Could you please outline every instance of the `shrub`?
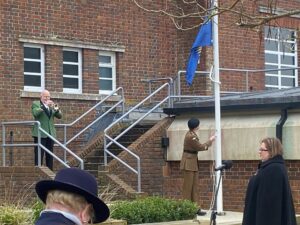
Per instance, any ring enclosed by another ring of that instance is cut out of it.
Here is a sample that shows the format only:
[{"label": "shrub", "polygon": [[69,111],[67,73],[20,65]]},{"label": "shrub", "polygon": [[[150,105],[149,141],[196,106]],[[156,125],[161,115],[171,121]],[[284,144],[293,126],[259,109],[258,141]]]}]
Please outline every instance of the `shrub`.
[{"label": "shrub", "polygon": [[3,225],[28,225],[32,224],[30,211],[18,208],[17,206],[11,205],[4,205],[0,206],[0,224]]},{"label": "shrub", "polygon": [[121,219],[125,220],[130,224],[135,224],[157,222],[171,221],[191,219],[194,217],[197,210],[197,205],[191,201],[185,200],[175,200],[158,197],[145,197],[147,198],[142,198],[131,201],[120,201],[115,203],[111,205],[111,218],[116,219]]},{"label": "shrub", "polygon": [[44,210],[44,205],[42,201],[39,200],[35,202],[32,207],[32,218],[33,222],[37,222],[36,221],[39,217],[42,210]]}]

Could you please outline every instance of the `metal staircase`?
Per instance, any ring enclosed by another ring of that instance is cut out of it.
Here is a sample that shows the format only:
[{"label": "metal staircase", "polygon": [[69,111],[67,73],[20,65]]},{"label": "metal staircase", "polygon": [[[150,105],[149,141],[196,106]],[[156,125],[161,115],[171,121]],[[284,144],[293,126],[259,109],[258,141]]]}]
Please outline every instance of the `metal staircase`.
[{"label": "metal staircase", "polygon": [[[131,132],[135,130],[142,130],[141,125],[145,119],[155,112],[159,111],[159,108],[166,104],[170,105],[170,101],[171,91],[169,83],[165,83],[159,88],[135,106],[125,112],[125,101],[122,87],[117,88],[111,95],[107,96],[86,112],[69,124],[56,124],[57,129],[61,135],[58,139],[55,139],[55,148],[63,148],[59,151],[59,155],[53,154],[55,164],[59,165],[56,169],[62,166],[67,167],[75,167],[79,166],[78,162],[82,163],[80,167],[89,171],[99,178],[101,184],[109,182],[116,183],[118,188],[122,188],[125,192],[133,194],[138,193],[142,194],[141,185],[140,157],[127,147],[139,136],[133,137]],[[137,176],[138,188],[133,188],[111,171],[107,171],[107,164],[113,161],[117,161],[125,165],[129,171],[133,171]],[[139,161],[135,169],[117,156],[124,151],[134,157]],[[2,145],[3,151],[2,162],[4,166],[6,161],[5,148],[12,146],[16,147],[29,146],[33,146],[33,144],[10,144],[3,142]],[[155,95],[159,95],[163,99],[155,103],[147,104],[147,101],[152,100]],[[115,104],[106,104],[112,96],[119,97]],[[5,135],[5,126],[11,125],[11,122],[2,123],[3,129],[3,140],[6,140]],[[31,126],[36,121],[21,121],[17,123]],[[81,125],[86,120],[86,117],[95,117],[88,125]],[[145,130],[137,132],[140,136],[150,127],[147,125]],[[39,147],[47,151],[47,149],[39,143]],[[106,182],[101,181],[106,180]]]}]

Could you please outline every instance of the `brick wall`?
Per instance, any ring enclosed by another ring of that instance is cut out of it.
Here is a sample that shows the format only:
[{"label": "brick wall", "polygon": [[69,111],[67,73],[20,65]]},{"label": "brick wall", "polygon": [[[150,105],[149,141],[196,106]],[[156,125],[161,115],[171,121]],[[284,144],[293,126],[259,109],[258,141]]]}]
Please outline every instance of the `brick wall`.
[{"label": "brick wall", "polygon": [[[161,195],[167,197],[178,199],[182,198],[181,194],[183,181],[183,175],[179,168],[180,161],[165,161],[164,154],[165,149],[161,147],[161,139],[165,134],[166,131],[173,119],[165,119],[158,123],[133,144],[128,147],[141,157],[142,185],[142,192],[146,192],[150,195]],[[243,211],[245,194],[249,179],[256,171],[259,160],[241,160],[239,161],[233,161],[233,167],[229,170],[225,170],[223,177],[223,206],[225,211]],[[205,209],[211,208],[214,189],[214,161],[199,161],[199,197],[198,204]],[[300,160],[287,160],[286,163],[294,200],[295,208],[298,214],[300,210],[299,200],[300,196],[299,190],[300,184],[299,178],[300,172]],[[115,161],[112,161],[109,165],[109,171],[118,175],[128,184],[130,184],[135,190],[137,183],[137,176]],[[135,168],[136,161],[124,152],[119,155],[123,160],[131,165]]]},{"label": "brick wall", "polygon": [[[140,157],[141,173],[141,187],[142,191],[151,195],[162,195],[163,187],[163,167],[165,164],[164,157],[165,149],[161,147],[161,139],[165,134],[166,130],[169,126],[173,120],[172,118],[165,118],[159,122],[155,125],[140,138],[128,147],[128,148]],[[137,175],[135,174],[120,163],[115,160],[108,163],[108,170],[112,173],[117,175],[133,188],[135,190],[137,190]],[[135,169],[137,169],[137,160],[129,154],[124,151],[117,156]]]},{"label": "brick wall", "polygon": [[[141,80],[146,79],[165,77],[175,77],[178,70],[184,70],[191,46],[198,31],[197,29],[185,32],[176,30],[174,26],[169,19],[160,15],[142,11],[129,0],[76,1],[72,0],[53,1],[35,0],[6,0],[0,2],[0,122],[10,120],[33,120],[30,111],[31,101],[38,99],[38,95],[29,97],[22,95],[23,85],[23,44],[18,38],[23,37],[44,40],[64,40],[78,42],[91,42],[97,45],[125,46],[125,52],[117,52],[117,86],[123,86],[127,101],[137,101],[148,95],[148,85]],[[263,43],[261,33],[235,27],[236,18],[224,13],[219,19],[220,61],[220,67],[259,69],[264,68]],[[153,193],[162,192],[169,196],[179,197],[181,182],[180,172],[178,168],[178,162],[169,162],[166,167],[163,158],[163,150],[159,147],[162,132],[148,138],[155,142],[146,144],[142,147],[148,150],[143,157],[143,174],[149,175],[144,184]],[[62,93],[62,46],[47,44],[45,48],[46,66],[46,88],[53,92]],[[230,193],[239,193],[232,208],[241,209],[244,191],[248,178],[255,169],[256,163],[251,163],[251,170],[246,173],[244,178],[240,179],[240,173],[244,167],[243,162],[235,162],[235,167],[229,172],[224,180],[225,200],[231,199]],[[98,89],[98,50],[88,49],[83,49],[83,94],[98,94]],[[53,99],[62,107],[64,115],[61,123],[70,123],[96,102],[88,98],[79,99],[68,96],[61,96]],[[209,207],[212,190],[212,179],[210,175],[211,162],[201,162],[201,171],[199,177],[204,181],[200,188],[200,202],[205,207]],[[244,75],[235,73],[221,72],[222,90],[245,90],[245,80]],[[204,77],[198,76],[192,87],[186,87],[183,77],[183,84],[182,88],[185,94],[210,94],[210,82]],[[200,70],[208,70],[212,59],[212,48],[206,48],[202,56]],[[276,21],[276,24],[289,28],[299,28],[299,18],[283,18]],[[263,89],[264,75],[258,73],[250,77],[250,85],[255,90]],[[285,9],[294,9],[299,8],[299,1],[295,0],[288,1],[280,0],[276,6]],[[15,135],[22,140],[31,140],[30,131],[15,128]],[[298,190],[299,186],[296,175],[291,177],[294,196],[299,196]],[[22,163],[21,158],[26,155],[28,164],[32,159],[29,152],[20,150],[18,162]],[[248,10],[257,11],[258,6],[251,1],[246,1],[245,6]],[[292,161],[289,168],[290,173],[294,173],[299,162]],[[161,177],[162,172],[166,175],[170,169],[170,176]],[[224,201],[226,210],[228,205],[230,201]],[[300,212],[298,203],[296,203],[297,211]],[[155,3],[151,3],[150,7],[156,7]],[[229,3],[224,0],[220,4]],[[232,176],[230,182],[226,179]]]},{"label": "brick wall", "polygon": [[34,190],[36,182],[42,179],[51,179],[47,173],[42,169],[35,167],[0,167],[0,199],[1,203],[8,203],[24,205],[24,204],[28,204],[33,201],[34,202],[37,198]]},{"label": "brick wall", "polygon": [[[225,211],[236,211],[243,212],[245,194],[249,179],[255,172],[259,161],[233,161],[233,165],[230,170],[226,170],[223,176],[223,207]],[[198,202],[201,207],[205,209],[211,208],[214,183],[213,170],[213,162],[209,161],[199,161],[199,198]],[[165,196],[172,197],[179,199],[181,198],[181,194],[183,179],[181,171],[179,169],[179,162],[168,162],[168,173],[164,175],[163,193]],[[296,212],[299,213],[300,211],[299,196],[300,198],[299,192],[300,182],[298,178],[300,173],[299,166],[300,161],[287,160],[286,164],[290,181]]]},{"label": "brick wall", "polygon": [[[233,16],[229,13],[225,13],[219,16],[219,43],[220,67],[223,68],[248,69],[264,69],[264,26],[252,30],[235,26],[234,24],[238,22],[238,16]],[[220,81],[222,82],[221,91],[246,91],[246,74],[241,72],[236,72],[220,71]],[[265,78],[264,73],[260,72],[258,73],[249,73],[249,88],[255,91],[264,89]],[[299,29],[299,18],[293,18],[283,18],[270,22],[269,26],[279,26],[284,28],[288,28],[296,30]],[[267,1],[263,2],[250,1],[246,1],[242,3],[247,11],[254,13],[254,12],[258,13],[259,6],[266,6]],[[299,1],[287,1],[281,0],[276,2],[276,7],[280,9],[295,9],[300,7]],[[221,6],[229,5],[227,0],[219,2]],[[298,38],[298,46],[299,44],[299,36]],[[298,57],[299,55],[299,47],[298,49]]]},{"label": "brick wall", "polygon": [[[178,31],[167,17],[157,14],[146,12],[138,8],[130,1],[76,1],[66,0],[53,2],[37,0],[14,1],[8,0],[0,3],[1,26],[0,45],[1,49],[0,72],[0,94],[1,108],[0,121],[13,120],[27,120],[32,118],[29,112],[30,105],[33,98],[21,97],[20,91],[23,87],[23,43],[18,38],[23,37],[41,40],[66,40],[72,43],[78,41],[100,45],[125,46],[125,52],[117,52],[117,86],[124,87],[127,102],[140,100],[148,94],[148,86],[142,79],[169,77],[175,78],[178,71],[185,69],[190,49],[198,30]],[[226,12],[220,16],[219,34],[220,46],[220,66],[224,68],[239,68],[260,69],[264,68],[264,49],[262,33],[236,27],[237,18]],[[53,92],[62,92],[62,46],[54,46],[46,43],[45,47],[46,69],[46,88]],[[88,49],[83,49],[83,93],[92,94],[98,94],[98,50]],[[60,97],[54,100],[61,104],[65,113],[63,122],[72,120],[87,108],[90,103],[88,99],[79,103],[76,99]],[[246,90],[246,82],[245,75],[237,72],[226,72],[221,72],[222,91],[238,91]],[[193,87],[187,87],[182,75],[182,94],[211,94],[211,82],[203,76],[196,76]],[[253,90],[263,89],[264,77],[261,73],[251,73],[249,79],[249,83]],[[209,70],[212,59],[212,47],[207,47],[203,52],[199,69],[204,70]],[[289,28],[298,28],[299,18],[284,18],[276,21],[276,24]],[[299,8],[299,1],[288,1],[280,0],[277,6],[283,8]],[[245,3],[245,8],[250,11],[258,11],[258,5],[250,1]],[[151,3],[150,8],[159,8],[159,3],[155,4]],[[221,1],[220,4],[228,4],[228,1]]]}]

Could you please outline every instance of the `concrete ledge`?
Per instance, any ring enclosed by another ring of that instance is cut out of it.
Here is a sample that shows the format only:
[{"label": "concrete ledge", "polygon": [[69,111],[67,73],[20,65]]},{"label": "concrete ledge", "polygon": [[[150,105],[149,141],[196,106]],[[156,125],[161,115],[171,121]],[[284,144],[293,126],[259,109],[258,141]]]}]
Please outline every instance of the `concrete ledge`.
[{"label": "concrete ledge", "polygon": [[107,219],[109,220],[104,221],[106,222],[98,223],[98,225],[127,225],[127,221],[121,220]]},{"label": "concrete ledge", "polygon": [[[136,224],[134,225],[210,225],[210,220],[211,212],[208,212],[207,215],[203,216],[198,216],[193,220],[171,221],[169,222],[152,223]],[[224,211],[224,215],[218,215],[216,219],[216,223],[219,225],[242,225],[243,213],[239,212]],[[297,225],[300,225],[300,215],[296,215],[297,223]]]}]

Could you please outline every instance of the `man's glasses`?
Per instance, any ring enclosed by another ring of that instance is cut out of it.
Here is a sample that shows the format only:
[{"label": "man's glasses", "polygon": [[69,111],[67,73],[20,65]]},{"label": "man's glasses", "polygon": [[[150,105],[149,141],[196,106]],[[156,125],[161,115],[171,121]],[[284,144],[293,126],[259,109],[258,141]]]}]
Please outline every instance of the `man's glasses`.
[{"label": "man's glasses", "polygon": [[268,149],[260,148],[259,147],[258,151],[270,151]]}]

